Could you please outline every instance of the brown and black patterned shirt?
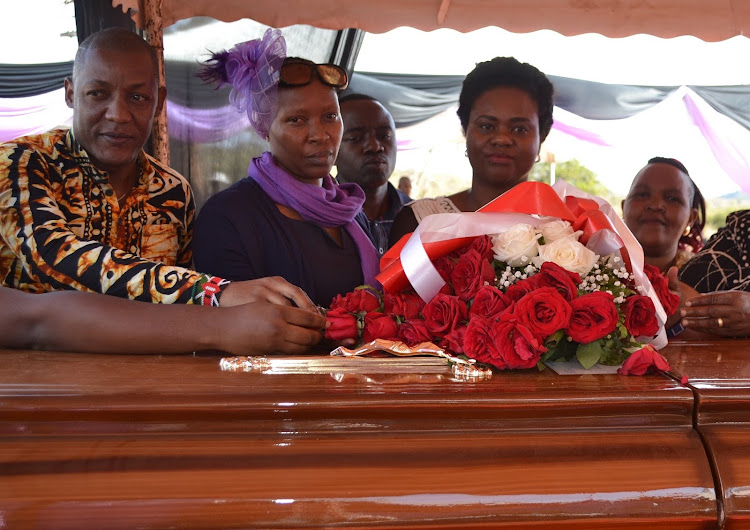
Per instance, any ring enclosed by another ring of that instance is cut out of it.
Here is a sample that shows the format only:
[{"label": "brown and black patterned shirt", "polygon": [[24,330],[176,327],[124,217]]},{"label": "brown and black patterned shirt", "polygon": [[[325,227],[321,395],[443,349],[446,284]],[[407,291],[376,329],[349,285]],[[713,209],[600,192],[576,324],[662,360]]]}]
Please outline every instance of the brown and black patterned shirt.
[{"label": "brown and black patterned shirt", "polygon": [[120,206],[106,173],[94,167],[84,149],[76,142],[70,129],[54,129],[43,134],[23,137],[0,146],[0,284],[31,292],[41,292],[65,289],[99,292],[120,297],[160,303],[191,303],[209,277],[188,269],[192,260],[190,245],[195,208],[189,184],[181,175],[162,165],[143,151],[140,155],[141,179]]},{"label": "brown and black patterned shirt", "polygon": [[743,210],[730,213],[726,220],[726,225],[718,230],[706,243],[702,249],[680,268],[678,276],[680,280],[701,293],[728,290],[737,290],[750,291],[750,210]]}]

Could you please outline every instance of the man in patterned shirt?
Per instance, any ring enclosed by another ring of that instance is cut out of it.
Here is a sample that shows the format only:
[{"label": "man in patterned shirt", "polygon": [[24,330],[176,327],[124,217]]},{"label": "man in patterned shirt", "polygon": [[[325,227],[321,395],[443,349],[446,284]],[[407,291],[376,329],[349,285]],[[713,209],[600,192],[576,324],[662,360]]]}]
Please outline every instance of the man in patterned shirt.
[{"label": "man in patterned shirt", "polygon": [[412,201],[408,196],[390,184],[388,180],[395,166],[397,152],[394,121],[391,115],[383,105],[372,97],[362,94],[350,94],[339,99],[344,131],[336,163],[337,167],[337,179],[342,182],[352,182],[358,184],[364,190],[366,197],[362,212],[356,219],[368,235],[381,257],[387,249],[390,232],[394,219],[405,203]]},{"label": "man in patterned shirt", "polygon": [[158,83],[157,57],[152,47],[134,33],[115,27],[93,34],[82,43],[76,55],[72,77],[65,80],[65,101],[74,111],[72,130],[54,129],[43,134],[24,137],[0,146],[0,284],[31,292],[75,289],[158,303],[198,303],[204,305],[229,305],[260,301],[298,306],[310,312],[316,308],[302,290],[277,277],[245,282],[230,282],[188,269],[192,259],[189,245],[192,235],[194,204],[189,184],[182,176],[143,152],[156,113],[164,103],[167,90]]}]

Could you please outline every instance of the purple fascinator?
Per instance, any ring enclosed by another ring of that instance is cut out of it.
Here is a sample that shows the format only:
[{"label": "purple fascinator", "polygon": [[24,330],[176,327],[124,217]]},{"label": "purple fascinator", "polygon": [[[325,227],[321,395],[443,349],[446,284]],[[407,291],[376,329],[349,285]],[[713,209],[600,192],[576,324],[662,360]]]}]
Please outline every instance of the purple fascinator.
[{"label": "purple fascinator", "polygon": [[227,84],[232,86],[229,98],[231,104],[242,112],[246,112],[252,126],[263,138],[267,136],[277,108],[278,90],[281,67],[286,56],[286,46],[284,38],[279,30],[268,28],[262,39],[256,39],[241,43],[228,50],[212,54],[211,58],[204,63],[204,67],[197,75],[207,83],[214,83],[219,88]]}]

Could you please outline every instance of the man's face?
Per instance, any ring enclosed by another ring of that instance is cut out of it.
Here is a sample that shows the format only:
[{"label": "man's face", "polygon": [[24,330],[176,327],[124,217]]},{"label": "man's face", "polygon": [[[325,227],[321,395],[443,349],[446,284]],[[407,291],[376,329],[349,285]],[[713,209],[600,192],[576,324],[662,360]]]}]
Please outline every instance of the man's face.
[{"label": "man's face", "polygon": [[65,79],[66,105],[74,109],[73,128],[76,139],[86,151],[94,165],[112,175],[118,175],[130,171],[137,162],[138,154],[146,142],[150,134],[155,113],[161,108],[167,91],[158,87],[158,77],[150,56],[145,51],[129,51],[125,49],[95,49],[88,50],[84,63],[75,71],[75,79]]},{"label": "man's face", "polygon": [[396,153],[395,125],[391,115],[379,102],[364,99],[345,101],[341,106],[341,113],[344,125],[344,132],[337,160],[337,177],[340,181],[357,183],[366,191],[378,188],[387,184],[388,179],[395,167]]}]

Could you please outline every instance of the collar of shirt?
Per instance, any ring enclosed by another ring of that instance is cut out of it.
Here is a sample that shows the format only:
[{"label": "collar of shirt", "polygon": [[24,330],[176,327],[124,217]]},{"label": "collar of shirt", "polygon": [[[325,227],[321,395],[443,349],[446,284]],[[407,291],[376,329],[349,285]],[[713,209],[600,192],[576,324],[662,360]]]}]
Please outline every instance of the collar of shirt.
[{"label": "collar of shirt", "polygon": [[379,221],[388,220],[393,221],[404,205],[412,200],[405,194],[396,188],[389,182],[387,184],[387,199],[389,202],[389,209],[377,220]]},{"label": "collar of shirt", "polygon": [[[109,180],[107,172],[100,169],[92,163],[88,154],[75,138],[72,128],[67,131],[65,142],[66,146],[80,168],[88,175],[100,183],[105,183],[109,186]],[[134,195],[138,192],[146,192],[149,184],[156,171],[143,150],[140,150],[138,157],[138,163],[141,170],[138,184],[129,195]]]}]

